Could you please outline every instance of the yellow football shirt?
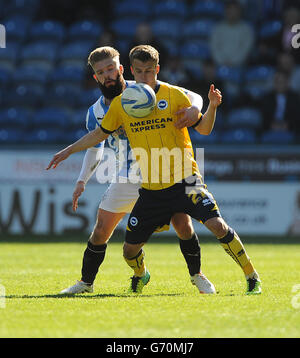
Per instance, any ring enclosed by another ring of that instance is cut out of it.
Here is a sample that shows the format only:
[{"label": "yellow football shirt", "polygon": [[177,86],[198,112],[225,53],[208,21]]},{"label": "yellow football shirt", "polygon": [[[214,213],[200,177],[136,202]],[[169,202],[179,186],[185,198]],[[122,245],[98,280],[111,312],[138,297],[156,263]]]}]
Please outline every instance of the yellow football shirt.
[{"label": "yellow football shirt", "polygon": [[148,116],[141,118],[135,118],[126,114],[121,105],[121,95],[114,98],[101,124],[103,131],[107,133],[111,133],[123,126],[127,136],[134,155],[140,166],[142,178],[142,187],[149,190],[159,190],[167,188],[196,173],[200,177],[199,169],[195,160],[191,141],[187,128],[179,129],[175,128],[174,123],[179,118],[175,113],[180,109],[192,106],[189,98],[178,88],[169,84],[160,82],[156,97],[157,103],[155,108]]}]

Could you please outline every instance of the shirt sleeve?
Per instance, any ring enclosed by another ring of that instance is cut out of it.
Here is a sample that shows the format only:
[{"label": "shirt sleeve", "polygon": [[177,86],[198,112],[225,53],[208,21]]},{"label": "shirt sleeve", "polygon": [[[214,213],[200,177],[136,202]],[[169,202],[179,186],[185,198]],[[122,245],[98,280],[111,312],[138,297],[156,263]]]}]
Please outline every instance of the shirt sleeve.
[{"label": "shirt sleeve", "polygon": [[104,132],[108,134],[112,133],[119,128],[122,124],[122,113],[123,109],[122,109],[120,96],[119,96],[115,98],[114,98],[110,105],[109,109],[102,121],[101,126],[100,126],[103,131]]},{"label": "shirt sleeve", "polygon": [[[94,130],[98,127],[99,127],[99,124],[94,113],[93,106],[91,106],[88,111],[87,113],[86,120],[86,128],[88,132],[90,132]],[[98,144],[93,148],[100,148],[104,146],[104,142],[102,142]]]}]

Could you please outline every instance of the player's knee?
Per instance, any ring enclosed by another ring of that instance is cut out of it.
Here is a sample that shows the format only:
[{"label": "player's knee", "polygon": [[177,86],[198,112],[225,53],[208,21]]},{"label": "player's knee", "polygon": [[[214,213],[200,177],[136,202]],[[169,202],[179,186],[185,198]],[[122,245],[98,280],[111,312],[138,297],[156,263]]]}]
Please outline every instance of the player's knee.
[{"label": "player's knee", "polygon": [[107,243],[110,237],[110,232],[102,219],[98,219],[91,236],[90,241],[95,245],[101,245]]},{"label": "player's knee", "polygon": [[123,256],[128,259],[130,259],[136,256],[139,252],[141,250],[142,244],[138,244],[134,245],[133,244],[129,244],[125,242],[123,246]]},{"label": "player's knee", "polygon": [[222,238],[223,237],[227,234],[228,230],[228,226],[222,218],[217,217],[208,220],[204,223],[207,228],[218,238]]},{"label": "player's knee", "polygon": [[189,239],[193,236],[194,232],[194,230],[191,219],[186,215],[174,215],[172,218],[172,223],[175,230],[177,234],[180,239]]}]

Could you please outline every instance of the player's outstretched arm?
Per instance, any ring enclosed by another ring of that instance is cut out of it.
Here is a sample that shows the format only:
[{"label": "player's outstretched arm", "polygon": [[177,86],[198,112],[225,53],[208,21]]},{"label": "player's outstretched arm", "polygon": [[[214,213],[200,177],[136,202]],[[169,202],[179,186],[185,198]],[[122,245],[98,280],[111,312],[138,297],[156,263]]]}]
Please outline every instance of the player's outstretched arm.
[{"label": "player's outstretched arm", "polygon": [[67,159],[70,155],[83,150],[90,148],[103,141],[110,135],[105,133],[104,133],[100,127],[99,127],[92,131],[90,132],[84,136],[74,143],[70,145],[54,155],[47,168],[45,169],[48,170],[52,168],[55,169],[59,163]]},{"label": "player's outstretched arm", "polygon": [[196,127],[194,127],[200,134],[205,135],[209,135],[213,129],[216,117],[217,108],[222,102],[222,95],[219,89],[215,89],[213,83],[210,87],[209,94],[208,92],[209,103],[208,107],[203,117],[199,123]]}]

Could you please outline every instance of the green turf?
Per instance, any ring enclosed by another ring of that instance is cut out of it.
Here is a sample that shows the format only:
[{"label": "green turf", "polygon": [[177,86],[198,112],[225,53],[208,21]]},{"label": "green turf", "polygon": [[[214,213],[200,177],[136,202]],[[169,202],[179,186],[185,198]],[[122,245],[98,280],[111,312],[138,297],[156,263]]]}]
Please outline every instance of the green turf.
[{"label": "green turf", "polygon": [[[4,307],[0,308],[0,337],[35,337],[56,338],[71,337],[149,338],[242,337],[300,337],[300,308],[292,306],[292,299],[297,293],[292,292],[293,285],[300,284],[300,245],[296,243],[287,245],[283,244],[254,244],[246,243],[246,248],[260,274],[263,284],[263,294],[259,296],[245,296],[246,283],[242,271],[213,239],[211,243],[202,243],[202,268],[207,277],[215,284],[218,294],[208,296],[200,295],[195,287],[191,285],[185,263],[182,257],[177,243],[158,243],[160,239],[154,238],[145,247],[147,266],[151,273],[151,279],[140,297],[131,296],[126,293],[132,272],[122,259],[122,244],[112,240],[108,247],[106,259],[96,279],[94,293],[62,298],[56,295],[60,290],[74,283],[79,279],[83,252],[86,246],[85,242],[53,243],[0,243],[0,284],[4,286],[6,295]],[[300,298],[295,297],[293,302],[300,303]]]}]

